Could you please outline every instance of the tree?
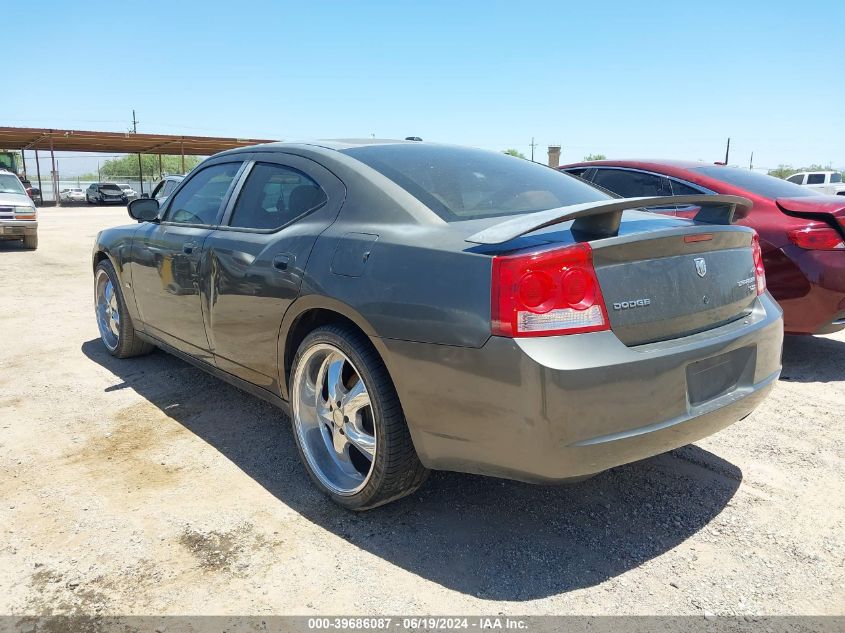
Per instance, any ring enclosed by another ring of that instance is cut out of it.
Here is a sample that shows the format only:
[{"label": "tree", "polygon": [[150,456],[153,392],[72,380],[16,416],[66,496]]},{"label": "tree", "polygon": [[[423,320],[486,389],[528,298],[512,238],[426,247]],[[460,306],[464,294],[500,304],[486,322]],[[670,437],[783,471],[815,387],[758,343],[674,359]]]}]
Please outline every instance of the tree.
[{"label": "tree", "polygon": [[[100,167],[101,178],[115,179],[120,178],[139,178],[138,167],[138,154],[130,154],[119,158],[107,160]],[[159,168],[159,159],[157,155],[142,155],[141,160],[144,178],[158,178],[161,174]],[[161,156],[161,170],[166,174],[178,174],[183,172],[181,156]],[[185,156],[185,173],[194,168],[201,160],[195,156]]]},{"label": "tree", "polygon": [[505,150],[502,152],[507,155],[514,156],[519,158],[526,159],[526,156],[517,150],[512,148]]},{"label": "tree", "polygon": [[606,156],[605,155],[600,153],[595,153],[597,154],[589,154],[582,159],[585,161],[590,161],[605,160]]}]

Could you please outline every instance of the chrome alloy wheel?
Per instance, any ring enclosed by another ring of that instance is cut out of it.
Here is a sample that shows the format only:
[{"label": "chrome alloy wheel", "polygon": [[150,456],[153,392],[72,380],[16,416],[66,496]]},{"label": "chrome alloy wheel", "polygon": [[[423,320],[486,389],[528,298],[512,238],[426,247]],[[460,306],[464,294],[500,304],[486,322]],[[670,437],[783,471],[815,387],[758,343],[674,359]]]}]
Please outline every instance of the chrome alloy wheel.
[{"label": "chrome alloy wheel", "polygon": [[369,394],[359,372],[348,357],[333,344],[319,343],[307,349],[298,363],[292,384],[292,412],[298,441],[313,473],[326,488],[339,495],[350,496],[360,491],[370,478],[377,449],[373,413]]},{"label": "chrome alloy wheel", "polygon": [[105,270],[100,269],[97,273],[95,284],[95,307],[99,331],[103,342],[109,350],[114,351],[119,343],[120,327],[120,315],[118,297],[112,281]]}]

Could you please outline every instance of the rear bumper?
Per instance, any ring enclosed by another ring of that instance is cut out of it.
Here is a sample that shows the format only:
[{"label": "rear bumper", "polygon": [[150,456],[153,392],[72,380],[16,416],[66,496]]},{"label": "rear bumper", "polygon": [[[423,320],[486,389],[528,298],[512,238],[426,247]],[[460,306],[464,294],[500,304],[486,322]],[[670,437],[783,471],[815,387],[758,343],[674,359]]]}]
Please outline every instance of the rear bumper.
[{"label": "rear bumper", "polygon": [[520,340],[492,337],[482,348],[470,349],[381,339],[389,354],[386,362],[394,379],[420,460],[430,468],[486,474],[534,482],[553,482],[584,476],[676,448],[705,437],[747,416],[767,395],[779,375],[783,333],[781,310],[768,295],[763,295],[748,318],[697,335],[649,345],[625,347],[612,332]]},{"label": "rear bumper", "polygon": [[784,311],[785,330],[792,334],[828,334],[845,328],[845,251],[816,251],[790,246],[782,249],[789,264],[778,269],[770,284],[771,289]]},{"label": "rear bumper", "polygon": [[26,236],[36,235],[38,223],[37,220],[32,221],[26,220],[0,220],[0,239],[20,239]]}]

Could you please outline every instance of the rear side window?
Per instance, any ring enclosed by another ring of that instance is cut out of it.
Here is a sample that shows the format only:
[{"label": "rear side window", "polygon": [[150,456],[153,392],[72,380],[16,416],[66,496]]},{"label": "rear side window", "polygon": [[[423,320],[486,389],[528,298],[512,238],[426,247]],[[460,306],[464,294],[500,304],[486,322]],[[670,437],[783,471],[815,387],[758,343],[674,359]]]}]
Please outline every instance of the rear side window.
[{"label": "rear side window", "polygon": [[402,144],[362,146],[342,151],[379,172],[407,191],[447,222],[528,213],[574,204],[607,199],[606,195],[584,182],[541,164],[495,152],[466,148],[409,143]]},{"label": "rear side window", "polygon": [[674,180],[670,180],[671,184],[672,190],[673,195],[698,195],[702,194],[702,191],[684,183]]},{"label": "rear side window", "polygon": [[206,168],[193,175],[190,179],[172,199],[166,220],[175,223],[210,225],[215,223],[223,200],[241,166],[241,162],[217,164]]},{"label": "rear side window", "polygon": [[839,172],[831,174],[830,180],[830,183],[841,183],[842,181],[842,174]]},{"label": "rear side window", "polygon": [[311,178],[299,171],[279,165],[266,163],[256,163],[250,172],[238,198],[229,225],[235,227],[269,230],[278,229],[293,220],[325,203],[327,199],[325,192]]},{"label": "rear side window", "polygon": [[787,178],[788,181],[799,185],[803,184],[803,180],[804,176],[803,174],[797,174]]},{"label": "rear side window", "polygon": [[807,180],[807,185],[821,184],[825,184],[825,174],[809,174]]},{"label": "rear side window", "polygon": [[625,198],[649,196],[672,196],[672,190],[667,177],[630,170],[606,169],[602,168],[597,170],[592,180],[597,184]]}]

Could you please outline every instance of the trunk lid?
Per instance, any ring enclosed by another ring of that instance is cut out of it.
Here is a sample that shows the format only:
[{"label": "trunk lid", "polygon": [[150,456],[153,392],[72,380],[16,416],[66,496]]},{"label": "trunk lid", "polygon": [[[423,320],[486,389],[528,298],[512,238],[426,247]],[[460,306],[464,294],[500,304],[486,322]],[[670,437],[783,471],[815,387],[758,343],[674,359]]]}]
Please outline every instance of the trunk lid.
[{"label": "trunk lid", "polygon": [[691,226],[685,228],[591,242],[594,264],[605,302],[612,330],[624,344],[631,346],[686,336],[731,322],[750,314],[757,297],[753,256],[751,246],[753,231],[747,229]]},{"label": "trunk lid", "polygon": [[779,209],[787,215],[823,221],[840,230],[845,236],[845,196],[809,196],[797,198],[779,198],[775,201]]}]

